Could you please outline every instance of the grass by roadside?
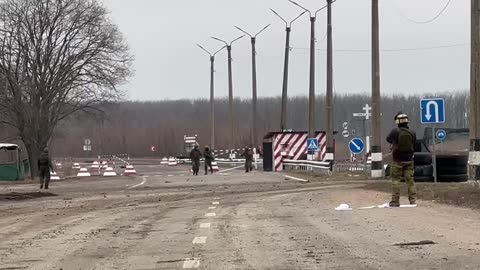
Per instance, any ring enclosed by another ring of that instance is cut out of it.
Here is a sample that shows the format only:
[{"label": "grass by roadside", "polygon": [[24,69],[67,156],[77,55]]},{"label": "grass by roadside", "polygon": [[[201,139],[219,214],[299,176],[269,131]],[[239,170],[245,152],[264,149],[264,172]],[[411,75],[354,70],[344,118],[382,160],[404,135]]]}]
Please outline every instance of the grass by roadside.
[{"label": "grass by roadside", "polygon": [[[430,183],[416,183],[417,191],[417,199],[424,200],[433,201],[446,204],[475,209],[480,209],[480,183],[472,183],[440,183],[436,184]],[[389,193],[391,192],[391,184],[388,180],[376,183],[369,183],[362,188],[366,189],[373,190]],[[406,184],[402,183],[402,196],[407,196],[407,189]]]}]

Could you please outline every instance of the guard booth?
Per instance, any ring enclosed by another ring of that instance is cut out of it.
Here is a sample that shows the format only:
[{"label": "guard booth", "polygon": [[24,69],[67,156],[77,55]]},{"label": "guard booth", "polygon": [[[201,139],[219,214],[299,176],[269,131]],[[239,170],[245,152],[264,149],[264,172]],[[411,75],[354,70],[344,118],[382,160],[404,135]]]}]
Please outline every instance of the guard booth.
[{"label": "guard booth", "polygon": [[[270,132],[264,137],[263,144],[263,165],[264,171],[283,171],[283,160],[287,159],[294,160],[307,160],[307,146],[308,132],[297,132],[293,131],[291,132]],[[320,149],[315,155],[315,159],[320,161],[324,159],[326,152],[326,133],[318,131],[315,136],[318,140]]]},{"label": "guard booth", "polygon": [[28,159],[22,160],[22,152],[18,145],[14,144],[10,144],[0,143],[0,181],[15,181],[24,180],[25,176],[28,171]]}]

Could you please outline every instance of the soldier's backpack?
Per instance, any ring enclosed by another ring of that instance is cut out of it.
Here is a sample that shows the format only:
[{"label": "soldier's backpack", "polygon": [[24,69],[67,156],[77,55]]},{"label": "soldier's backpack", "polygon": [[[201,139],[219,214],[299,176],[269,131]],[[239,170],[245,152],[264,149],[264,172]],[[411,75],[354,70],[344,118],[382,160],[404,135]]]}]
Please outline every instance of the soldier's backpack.
[{"label": "soldier's backpack", "polygon": [[397,150],[401,152],[408,153],[414,153],[414,137],[412,133],[408,129],[404,128],[399,128],[398,141]]}]

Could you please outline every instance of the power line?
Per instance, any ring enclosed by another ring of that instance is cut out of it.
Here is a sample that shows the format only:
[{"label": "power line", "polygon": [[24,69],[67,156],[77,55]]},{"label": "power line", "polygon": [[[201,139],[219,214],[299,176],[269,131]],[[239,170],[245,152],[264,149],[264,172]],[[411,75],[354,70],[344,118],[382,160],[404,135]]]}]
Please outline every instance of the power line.
[{"label": "power line", "polygon": [[451,0],[448,0],[444,7],[443,7],[437,15],[430,19],[425,21],[419,21],[409,18],[398,6],[395,2],[395,0],[390,1],[390,2],[395,9],[399,14],[401,16],[407,20],[413,23],[418,24],[427,24],[432,22],[439,18],[445,12],[449,6],[451,2]]},{"label": "power line", "polygon": [[[469,46],[471,44],[469,43],[461,43],[457,44],[451,44],[434,46],[426,47],[406,48],[390,49],[383,49],[380,51],[385,52],[400,52],[419,51],[432,50],[459,47]],[[335,52],[343,52],[362,53],[369,53],[372,51],[369,49],[336,49]],[[292,50],[308,50],[308,48],[296,47],[291,47]],[[317,49],[317,51],[327,51],[324,49]]]}]

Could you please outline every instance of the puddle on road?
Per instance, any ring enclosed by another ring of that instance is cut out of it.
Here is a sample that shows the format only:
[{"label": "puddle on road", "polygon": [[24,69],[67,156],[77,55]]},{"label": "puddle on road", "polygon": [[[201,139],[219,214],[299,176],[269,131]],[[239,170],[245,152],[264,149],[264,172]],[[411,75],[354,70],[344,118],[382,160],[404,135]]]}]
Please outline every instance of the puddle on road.
[{"label": "puddle on road", "polygon": [[57,196],[59,195],[47,192],[30,192],[26,193],[10,192],[12,193],[0,194],[0,201],[20,201],[33,199],[45,197],[52,197]]}]

